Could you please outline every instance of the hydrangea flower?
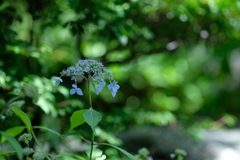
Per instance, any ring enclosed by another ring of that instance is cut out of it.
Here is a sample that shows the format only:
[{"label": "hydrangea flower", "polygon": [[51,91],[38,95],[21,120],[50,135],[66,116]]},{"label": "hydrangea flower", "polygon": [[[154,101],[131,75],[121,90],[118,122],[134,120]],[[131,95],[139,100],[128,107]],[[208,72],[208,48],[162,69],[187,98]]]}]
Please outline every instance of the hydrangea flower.
[{"label": "hydrangea flower", "polygon": [[107,82],[103,81],[101,82],[100,82],[98,87],[96,89],[96,94],[98,95],[106,84],[106,83]]},{"label": "hydrangea flower", "polygon": [[70,91],[71,96],[72,95],[76,93],[79,95],[83,95],[83,93],[81,89],[76,86],[78,85],[73,84],[72,87],[73,87]]},{"label": "hydrangea flower", "polygon": [[63,81],[60,77],[56,77],[52,79],[55,80],[55,84],[58,86],[62,81],[63,83]]},{"label": "hydrangea flower", "polygon": [[93,83],[97,85],[96,90],[96,94],[98,95],[106,85],[105,78],[105,77],[109,80],[110,84],[108,85],[108,89],[110,90],[113,97],[115,97],[117,92],[120,87],[117,83],[118,82],[114,80],[112,75],[111,72],[106,69],[103,64],[94,60],[88,59],[84,59],[86,60],[79,60],[75,65],[71,66],[65,70],[59,73],[62,75],[53,79],[56,81],[56,85],[58,85],[62,82],[63,82],[61,78],[59,77],[65,76],[69,77],[76,82],[71,86],[73,87],[70,91],[70,93],[71,95],[76,93],[79,95],[83,95],[82,91],[81,89],[77,87],[77,77],[79,76],[84,78],[84,79],[93,81]]},{"label": "hydrangea flower", "polygon": [[108,85],[108,89],[110,90],[113,97],[115,97],[115,96],[117,92],[120,87],[117,83],[119,83],[117,81],[113,81],[112,83]]}]

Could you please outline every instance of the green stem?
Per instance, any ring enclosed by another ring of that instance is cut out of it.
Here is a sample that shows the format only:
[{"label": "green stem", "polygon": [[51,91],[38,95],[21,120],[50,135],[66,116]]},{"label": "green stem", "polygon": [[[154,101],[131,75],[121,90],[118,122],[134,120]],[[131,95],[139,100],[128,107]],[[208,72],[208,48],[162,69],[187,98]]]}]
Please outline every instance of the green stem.
[{"label": "green stem", "polygon": [[94,143],[94,130],[93,132],[91,141],[91,145],[90,156],[90,160],[92,160],[92,156]]},{"label": "green stem", "polygon": [[48,160],[51,160],[49,156],[43,151],[42,147],[36,137],[35,132],[34,134],[33,130],[31,130],[31,133],[34,139],[41,151],[41,152],[45,154],[45,155]]},{"label": "green stem", "polygon": [[[87,80],[88,84],[88,88],[89,100],[90,108],[92,108],[92,102],[91,95],[91,91],[90,86],[91,88],[90,83],[91,79],[90,75],[91,76],[89,72],[88,77],[88,82]],[[94,130],[93,130],[91,142],[90,158],[90,160],[92,160],[92,156],[94,143]]]},{"label": "green stem", "polygon": [[90,107],[92,107],[91,93],[90,88],[90,80],[91,82],[90,76],[91,76],[89,72],[88,77],[88,82],[87,80],[88,84],[88,88],[89,100]]}]

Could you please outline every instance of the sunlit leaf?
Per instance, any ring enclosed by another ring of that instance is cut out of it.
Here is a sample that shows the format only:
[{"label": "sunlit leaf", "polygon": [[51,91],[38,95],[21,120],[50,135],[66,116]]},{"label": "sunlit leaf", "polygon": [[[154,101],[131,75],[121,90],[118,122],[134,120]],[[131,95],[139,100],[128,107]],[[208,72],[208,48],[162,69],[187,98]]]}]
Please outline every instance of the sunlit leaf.
[{"label": "sunlit leaf", "polygon": [[120,151],[132,160],[139,160],[137,158],[128,152],[116,146],[111,144],[103,143],[103,145],[111,146],[112,147]]},{"label": "sunlit leaf", "polygon": [[17,140],[11,136],[7,134],[4,132],[0,131],[0,135],[1,133],[3,137],[4,136],[9,142],[16,151],[17,152],[17,156],[19,160],[23,160],[23,151],[21,146]]},{"label": "sunlit leaf", "polygon": [[71,124],[70,129],[69,131],[73,130],[73,129],[82,124],[86,122],[85,121],[83,116],[84,112],[88,111],[86,110],[77,110],[79,111],[75,111],[70,118],[70,126]]},{"label": "sunlit leaf", "polygon": [[[14,137],[22,133],[23,131],[26,127],[24,126],[17,126],[10,128],[4,131],[4,132],[10,136]],[[4,137],[2,137],[1,142],[2,143],[6,141],[6,138]]]},{"label": "sunlit leaf", "polygon": [[22,121],[25,125],[29,133],[31,130],[31,122],[28,116],[20,109],[16,107],[12,108],[12,110]]},{"label": "sunlit leaf", "polygon": [[6,160],[6,159],[2,154],[2,152],[0,152],[0,160]]}]

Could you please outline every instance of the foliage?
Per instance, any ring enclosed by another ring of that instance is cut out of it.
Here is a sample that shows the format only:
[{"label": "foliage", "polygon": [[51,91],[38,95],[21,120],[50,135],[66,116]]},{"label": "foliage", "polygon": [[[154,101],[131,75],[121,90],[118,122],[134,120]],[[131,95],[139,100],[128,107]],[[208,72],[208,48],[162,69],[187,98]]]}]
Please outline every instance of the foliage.
[{"label": "foliage", "polygon": [[184,160],[184,156],[188,155],[187,154],[185,150],[179,149],[175,149],[175,152],[170,155],[171,158],[176,158],[178,160]]},{"label": "foliage", "polygon": [[[116,0],[100,2],[96,1],[55,0],[51,1],[43,0],[39,1],[23,0],[16,1],[0,0],[0,93],[0,116],[1,120],[0,130],[11,137],[15,137],[23,132],[23,125],[28,124],[27,130],[31,130],[24,114],[30,118],[31,126],[42,126],[61,133],[68,130],[68,121],[75,111],[82,109],[87,105],[88,99],[84,95],[80,100],[77,95],[69,96],[69,86],[73,85],[69,81],[56,87],[52,79],[52,75],[57,75],[62,69],[75,63],[77,59],[93,58],[104,63],[121,86],[115,98],[108,98],[116,92],[111,93],[99,83],[99,96],[92,95],[93,106],[104,113],[103,120],[97,128],[101,134],[98,140],[113,141],[117,145],[121,144],[120,140],[114,135],[119,131],[127,129],[134,125],[182,126],[194,136],[198,136],[199,129],[203,129],[227,127],[235,127],[239,116],[239,69],[238,65],[239,57],[239,14],[240,4],[237,0],[220,2],[216,0],[208,1],[203,0],[197,1],[184,0],[180,1],[161,0],[136,0],[126,1]],[[52,137],[53,141],[49,141],[50,150],[55,151],[56,139],[51,133],[43,133],[37,129],[36,134],[46,138]],[[78,86],[72,86],[72,93],[82,94],[78,89],[83,88],[82,93],[87,93],[86,83],[82,83]],[[21,112],[16,109],[24,123],[19,122],[12,109],[18,107],[26,114]],[[91,131],[83,131],[78,127],[81,123],[72,124],[71,129],[79,129],[85,136]],[[4,135],[1,143],[7,143]],[[20,149],[17,154],[21,156]],[[85,128],[85,123],[80,126]]]}]

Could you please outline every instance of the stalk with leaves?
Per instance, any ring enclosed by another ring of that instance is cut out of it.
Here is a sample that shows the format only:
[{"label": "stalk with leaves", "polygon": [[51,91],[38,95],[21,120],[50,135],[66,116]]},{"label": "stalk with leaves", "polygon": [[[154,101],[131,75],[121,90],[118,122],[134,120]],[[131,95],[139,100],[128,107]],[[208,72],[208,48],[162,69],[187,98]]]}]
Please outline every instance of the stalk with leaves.
[{"label": "stalk with leaves", "polygon": [[[93,109],[91,95],[91,86],[93,86],[95,90],[95,93],[98,95],[106,85],[105,78],[107,78],[109,82],[109,83],[107,87],[111,92],[111,96],[115,97],[117,92],[120,87],[117,81],[113,79],[113,76],[110,71],[105,68],[103,64],[94,60],[88,59],[84,60],[80,60],[74,65],[59,73],[62,75],[60,77],[56,77],[54,78],[56,86],[57,85],[59,85],[62,81],[63,83],[62,77],[65,76],[70,77],[74,82],[72,85],[72,89],[70,89],[70,93],[71,95],[76,94],[82,96],[83,94],[82,90],[78,87],[77,82],[78,77],[82,77],[83,78],[87,81],[89,102],[89,108],[87,109],[75,111],[72,115],[70,119],[71,124],[70,131],[71,131],[78,126],[86,122],[91,128],[92,130],[92,137],[90,141],[91,148],[90,151],[89,159],[91,160],[93,159],[92,154],[93,156],[93,146],[96,145],[107,145],[113,147],[117,149],[126,155],[131,159],[133,160],[137,160],[134,156],[122,149],[118,147],[111,144],[103,143],[94,143],[95,132],[95,128],[102,119],[102,114],[99,112]],[[78,137],[80,137],[84,140],[88,142],[90,142],[87,140],[81,136]],[[68,134],[62,136],[65,136],[74,135],[70,133]]]}]

